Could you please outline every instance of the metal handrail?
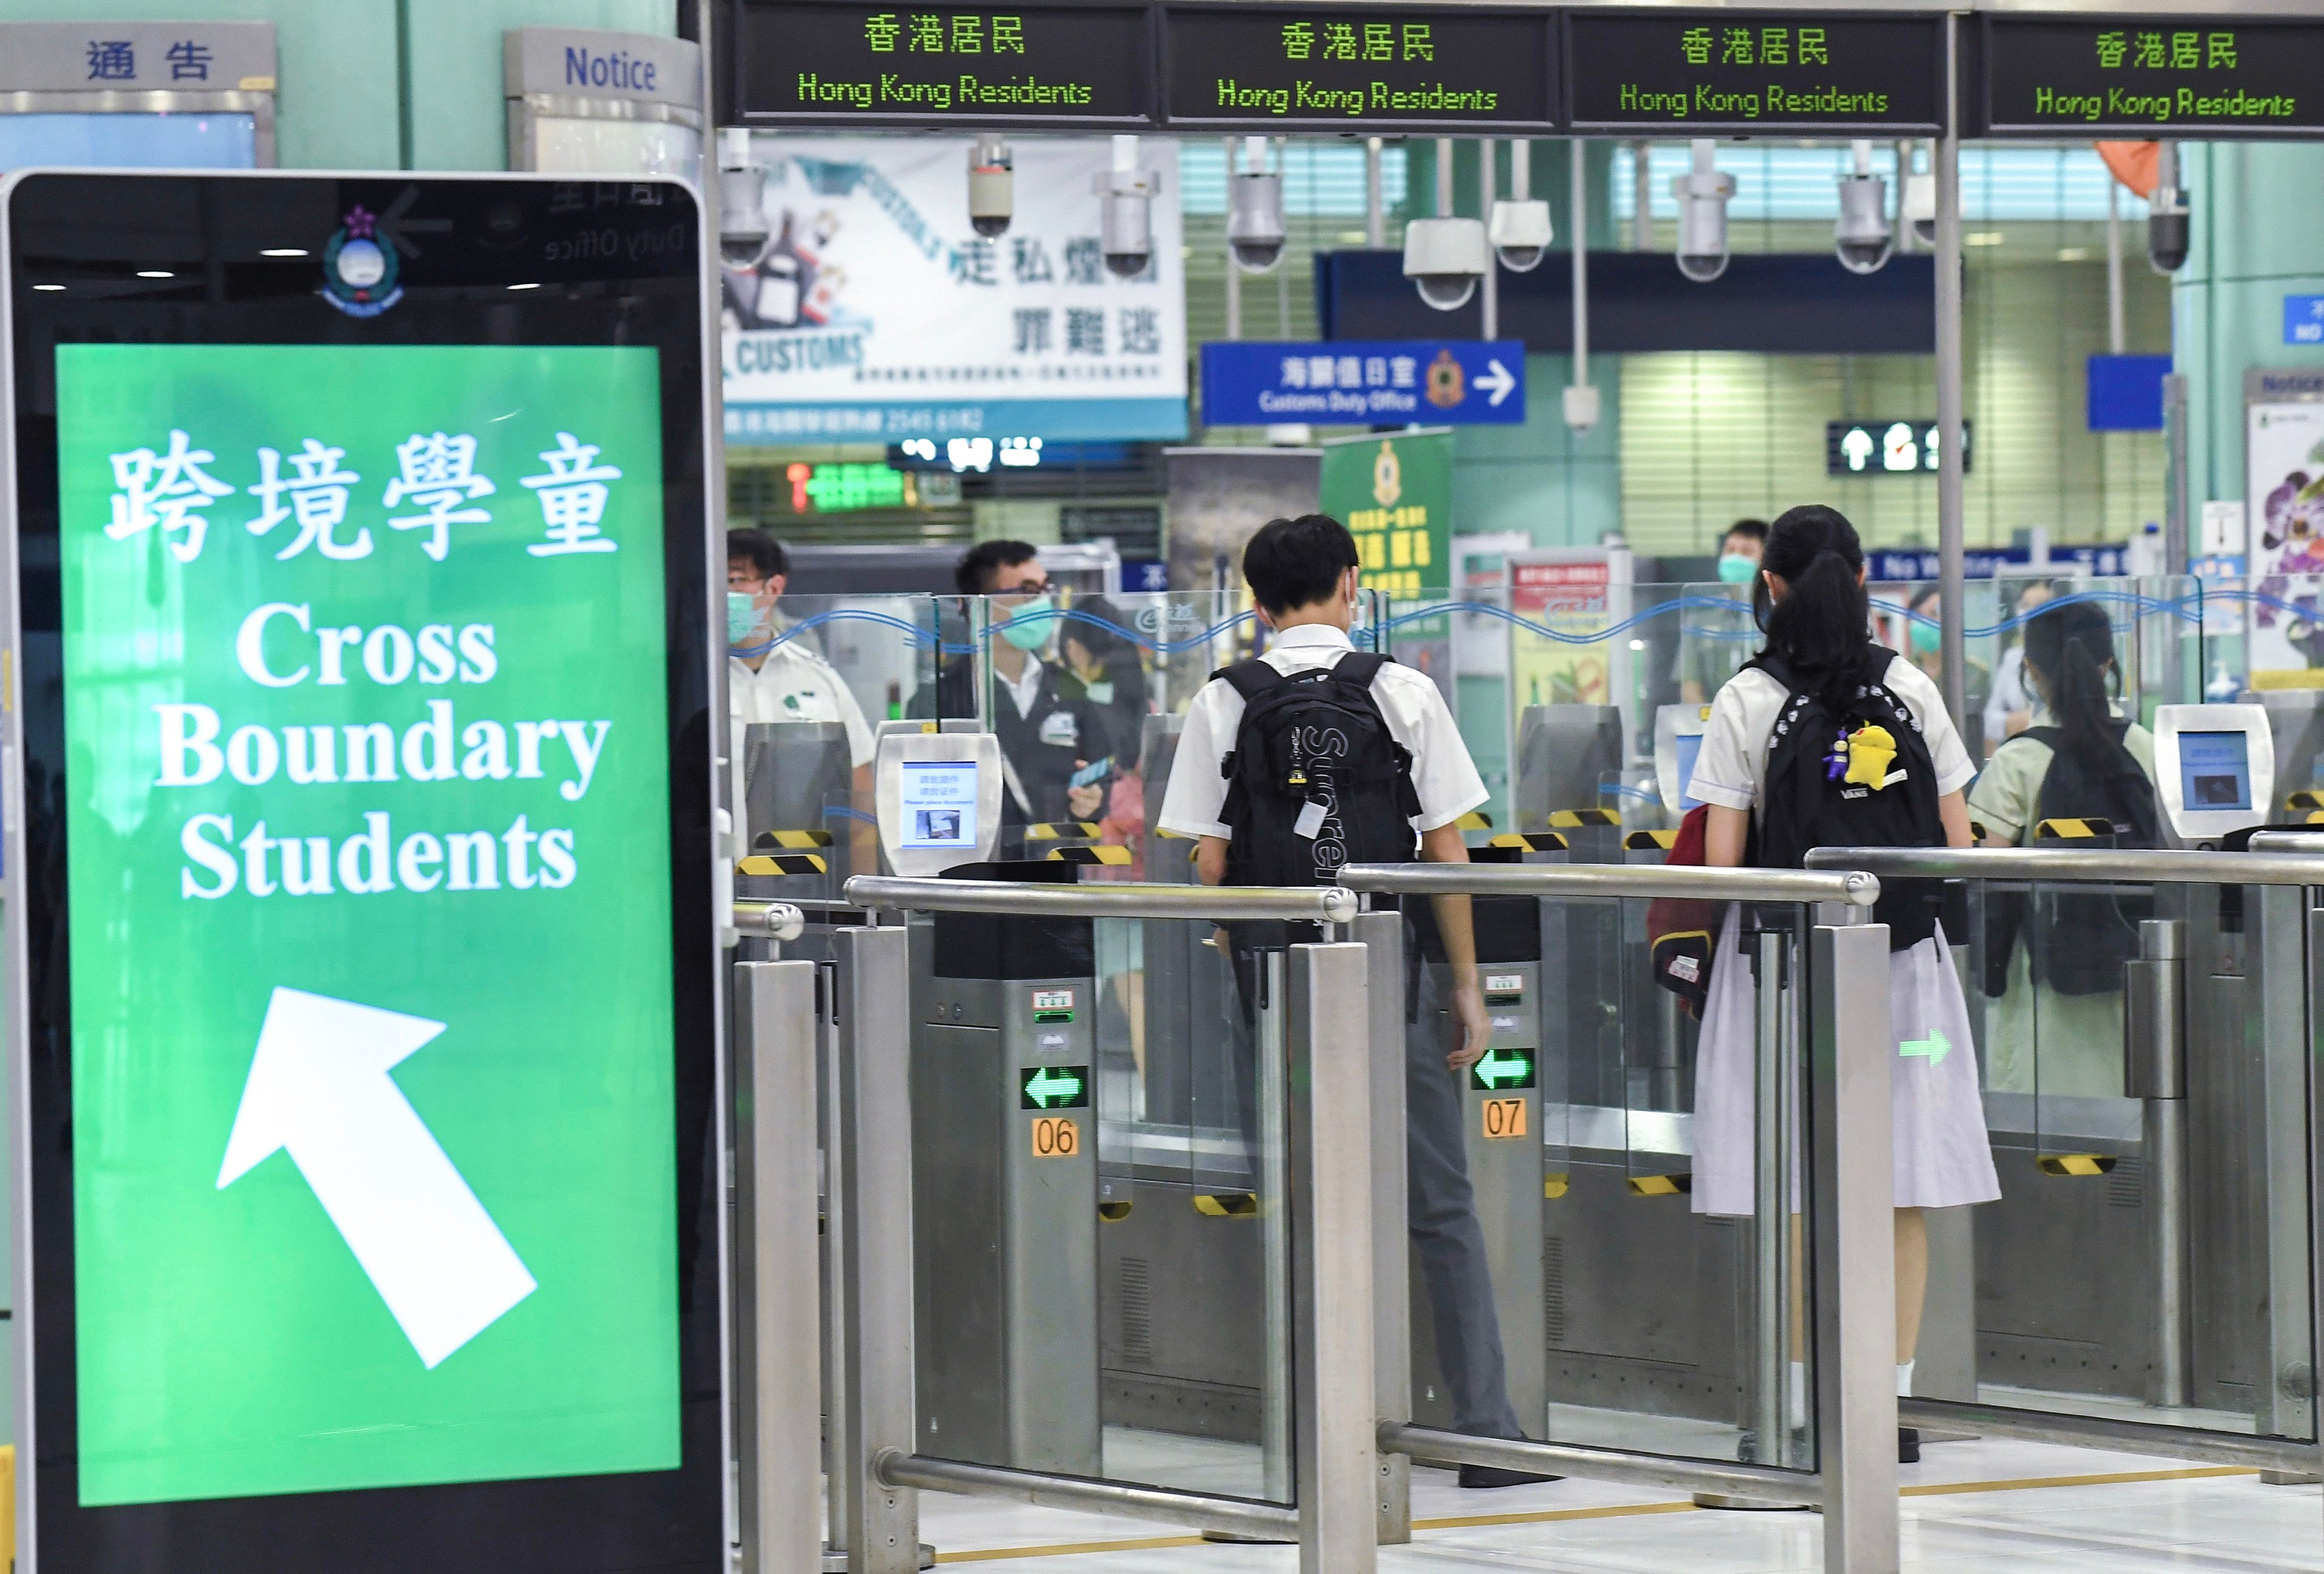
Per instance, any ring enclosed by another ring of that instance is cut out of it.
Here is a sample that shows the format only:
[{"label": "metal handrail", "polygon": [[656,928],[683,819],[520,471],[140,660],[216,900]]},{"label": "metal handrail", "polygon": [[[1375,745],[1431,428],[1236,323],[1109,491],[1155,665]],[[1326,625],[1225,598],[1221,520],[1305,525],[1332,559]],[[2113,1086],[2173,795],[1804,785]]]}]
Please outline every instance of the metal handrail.
[{"label": "metal handrail", "polygon": [[2292,854],[2242,853],[2190,850],[2090,850],[2008,848],[1894,848],[1843,847],[1811,849],[1804,861],[1810,869],[1868,870],[1886,879],[2060,880],[2257,886],[2324,886],[2324,870],[2314,858]]},{"label": "metal handrail", "polygon": [[786,902],[763,902],[745,899],[734,901],[730,925],[742,934],[784,941],[797,939],[805,930],[805,916],[800,907]]},{"label": "metal handrail", "polygon": [[2261,854],[2324,854],[2324,831],[2273,830],[2257,832],[2249,840],[2250,852]]},{"label": "metal handrail", "polygon": [[1296,1541],[1300,1532],[1297,1508],[1106,1480],[1093,1480],[951,1460],[888,1450],[881,1450],[873,1463],[873,1475],[884,1486],[1003,1498],[1036,1505],[1160,1522],[1231,1536],[1264,1541]]},{"label": "metal handrail", "polygon": [[845,899],[858,907],[921,911],[1120,918],[1185,918],[1216,922],[1265,920],[1343,924],[1353,922],[1360,908],[1354,891],[1337,887],[1224,887],[1133,883],[1058,885],[882,876],[855,876],[843,888]]},{"label": "metal handrail", "polygon": [[1713,901],[1833,902],[1870,908],[1879,897],[1879,879],[1852,863],[1844,873],[1691,865],[1415,863],[1346,865],[1339,871],[1342,882],[1353,890],[1403,895],[1508,895],[1546,897],[1665,897]]}]

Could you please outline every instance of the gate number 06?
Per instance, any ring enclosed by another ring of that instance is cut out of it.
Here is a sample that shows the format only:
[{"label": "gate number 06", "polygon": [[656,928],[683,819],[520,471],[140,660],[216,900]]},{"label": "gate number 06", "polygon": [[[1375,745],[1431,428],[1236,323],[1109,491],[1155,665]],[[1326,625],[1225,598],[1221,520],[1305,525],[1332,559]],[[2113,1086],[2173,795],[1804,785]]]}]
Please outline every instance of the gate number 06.
[{"label": "gate number 06", "polygon": [[1037,1158],[1071,1157],[1078,1154],[1080,1146],[1080,1133],[1076,1120],[1065,1117],[1045,1116],[1036,1118],[1032,1125],[1032,1154]]}]

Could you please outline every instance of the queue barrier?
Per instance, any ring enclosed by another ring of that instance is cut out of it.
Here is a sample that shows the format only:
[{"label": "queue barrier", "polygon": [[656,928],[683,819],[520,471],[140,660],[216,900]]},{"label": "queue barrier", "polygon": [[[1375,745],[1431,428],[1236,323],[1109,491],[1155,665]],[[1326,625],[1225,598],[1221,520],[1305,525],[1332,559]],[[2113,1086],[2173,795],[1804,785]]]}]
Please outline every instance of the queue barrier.
[{"label": "queue barrier", "polygon": [[[2288,920],[2292,990],[2301,999],[2282,1005],[2285,1031],[2296,1025],[2303,1052],[2293,1057],[2304,1073],[2287,1100],[2297,1152],[2253,1157],[2267,1164],[2280,1156],[2303,1177],[2289,1210],[2305,1215],[2287,1226],[2306,1267],[2305,1282],[2286,1282],[2286,1264],[2269,1255],[2271,1321],[2284,1330],[2273,1339],[2278,1379],[2295,1404],[2313,1396],[2313,1309],[2324,1302],[2324,1124],[2311,1047],[2324,1026],[2324,833],[2263,831],[2251,836],[2248,851],[2148,850],[1823,848],[1806,855],[1808,870],[1864,870],[1882,878],[2052,883],[2256,887],[2263,922]],[[1993,1436],[2141,1453],[2259,1470],[2273,1478],[2310,1478],[2324,1471],[2324,1445],[2315,1439],[2215,1430],[2065,1410],[1919,1398],[1899,1401],[1905,1423],[1965,1429]],[[2152,1108],[2173,1091],[2173,1079],[2151,1069],[2163,1056],[2145,1040],[2168,1025],[2179,984],[2144,979],[2142,971],[2176,969],[2181,959],[2172,937],[2141,934],[2144,944],[2131,980],[2126,1043],[2129,1080]],[[2158,1298],[2158,1322],[2182,1337],[2187,1292],[2166,1265]],[[2183,1206],[2163,1208],[2163,1229],[2186,1229]],[[2183,1240],[2158,1260],[2184,1271]],[[2150,920],[2141,930],[2174,927]],[[2289,1310],[2273,1316],[2277,1301]]]}]

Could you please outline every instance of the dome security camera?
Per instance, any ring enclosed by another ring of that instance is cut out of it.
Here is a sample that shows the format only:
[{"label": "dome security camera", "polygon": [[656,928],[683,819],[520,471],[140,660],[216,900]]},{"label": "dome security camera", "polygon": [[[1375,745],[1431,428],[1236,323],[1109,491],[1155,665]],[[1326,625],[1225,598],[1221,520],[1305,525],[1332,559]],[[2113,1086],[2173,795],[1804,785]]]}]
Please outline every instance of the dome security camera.
[{"label": "dome security camera", "polygon": [[1471,299],[1491,261],[1484,223],[1471,218],[1441,217],[1409,220],[1405,234],[1403,272],[1414,281],[1423,301],[1434,309],[1444,311],[1458,309]]},{"label": "dome security camera", "polygon": [[1231,178],[1227,236],[1236,263],[1246,272],[1267,272],[1280,262],[1286,239],[1280,172],[1239,173]]},{"label": "dome security camera", "polygon": [[1008,230],[1013,218],[1013,156],[1007,142],[995,134],[979,133],[969,156],[968,206],[971,225],[976,234],[988,239],[999,236]]},{"label": "dome security camera", "polygon": [[1840,177],[1838,183],[1839,213],[1835,227],[1835,249],[1840,263],[1852,273],[1869,274],[1883,267],[1892,253],[1895,237],[1886,215],[1886,181],[1870,171],[1870,142],[1859,139],[1855,144],[1853,172]]},{"label": "dome security camera", "polygon": [[1734,177],[1716,171],[1713,166],[1714,143],[1706,138],[1692,142],[1692,168],[1689,173],[1674,178],[1672,189],[1680,207],[1677,262],[1682,274],[1694,282],[1711,282],[1722,275],[1729,262],[1726,226],[1728,203],[1737,189]]},{"label": "dome security camera", "polygon": [[2156,189],[2149,197],[2148,251],[2151,266],[2158,272],[2167,274],[2177,272],[2187,261],[2190,241],[2190,213],[2186,191],[2180,182],[2176,144],[2165,139],[2159,143],[2156,168]]},{"label": "dome security camera", "polygon": [[1143,272],[1153,258],[1150,204],[1161,187],[1157,171],[1137,167],[1137,137],[1115,136],[1112,140],[1112,167],[1093,176],[1093,191],[1101,198],[1101,246],[1106,268],[1118,277],[1130,278]]},{"label": "dome security camera", "polygon": [[1933,248],[1936,238],[1936,182],[1933,171],[1907,172],[1904,177],[1901,201],[1902,217],[1911,225],[1915,240],[1925,248]]},{"label": "dome security camera", "polygon": [[1501,266],[1514,272],[1528,272],[1540,264],[1554,239],[1554,226],[1549,207],[1545,200],[1498,200],[1492,205],[1487,235]]}]

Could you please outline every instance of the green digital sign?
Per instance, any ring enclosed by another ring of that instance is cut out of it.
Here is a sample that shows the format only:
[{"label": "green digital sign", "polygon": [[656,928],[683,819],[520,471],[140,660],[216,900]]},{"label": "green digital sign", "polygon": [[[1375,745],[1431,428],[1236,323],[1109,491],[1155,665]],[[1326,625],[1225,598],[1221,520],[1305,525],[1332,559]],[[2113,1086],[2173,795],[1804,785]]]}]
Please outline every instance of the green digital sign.
[{"label": "green digital sign", "polygon": [[1342,131],[1388,132],[1467,126],[1546,127],[1554,122],[1554,13],[1498,13],[1476,8],[1424,9],[1273,7],[1238,4],[1225,6],[1172,5],[1163,11],[1168,119],[1172,124],[1268,131],[1304,125]]},{"label": "green digital sign", "polygon": [[1983,25],[1983,130],[1990,133],[2154,136],[2162,132],[2232,136],[2312,135],[2324,125],[2324,23],[2304,19],[2133,14],[2114,16],[1979,18]]},{"label": "green digital sign", "polygon": [[1087,1108],[1090,1103],[1089,1067],[1085,1066],[1039,1066],[1020,1069],[1020,1109],[1043,1110],[1073,1108]]},{"label": "green digital sign", "polygon": [[1564,14],[1569,122],[1576,129],[1641,129],[1691,137],[1719,130],[1749,133],[1827,131],[1853,135],[1938,131],[1943,123],[1943,23],[1934,15],[1872,16],[1833,13],[1605,11],[1584,8]]},{"label": "green digital sign", "polygon": [[69,867],[78,1494],[85,1505],[676,1468],[680,1465],[674,1125],[669,737],[658,352],[636,347],[64,344],[55,358]]},{"label": "green digital sign", "polygon": [[1526,1049],[1508,1049],[1493,1047],[1470,1067],[1471,1090],[1489,1092],[1534,1088],[1536,1079],[1535,1052]]}]

